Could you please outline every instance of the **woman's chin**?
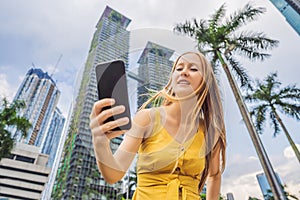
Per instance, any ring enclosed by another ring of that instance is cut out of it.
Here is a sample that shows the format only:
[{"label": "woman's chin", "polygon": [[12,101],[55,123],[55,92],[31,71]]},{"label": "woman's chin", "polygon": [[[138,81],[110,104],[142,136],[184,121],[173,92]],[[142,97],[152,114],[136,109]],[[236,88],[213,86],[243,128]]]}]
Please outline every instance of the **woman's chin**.
[{"label": "woman's chin", "polygon": [[[184,89],[176,90],[175,92],[175,96],[178,98],[193,97],[194,90],[193,90],[190,88],[186,88]],[[195,96],[196,98],[196,95]]]}]

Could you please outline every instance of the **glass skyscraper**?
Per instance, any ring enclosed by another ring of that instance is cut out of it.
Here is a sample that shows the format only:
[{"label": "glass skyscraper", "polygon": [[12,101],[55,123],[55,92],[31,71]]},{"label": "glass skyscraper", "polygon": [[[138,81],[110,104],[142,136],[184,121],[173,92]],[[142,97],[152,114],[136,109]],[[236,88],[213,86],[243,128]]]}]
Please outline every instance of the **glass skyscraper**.
[{"label": "glass skyscraper", "polygon": [[[123,60],[128,68],[129,37],[129,33],[126,29],[131,20],[107,6],[104,11],[99,21],[96,26],[96,30],[94,34],[80,84],[78,94],[75,101],[67,132],[67,135],[63,150],[61,160],[57,172],[56,178],[52,192],[52,199],[117,199],[118,192],[119,194],[123,186],[121,181],[113,185],[107,184],[98,170],[92,147],[91,134],[89,126],[89,117],[93,104],[97,99],[97,88],[95,72],[95,67],[97,63],[118,59]],[[111,141],[112,152],[117,148],[123,138],[116,138]]]},{"label": "glass skyscraper", "polygon": [[282,14],[286,19],[287,21],[300,36],[300,0],[270,0],[274,5]]},{"label": "glass skyscraper", "polygon": [[[259,185],[260,187],[265,200],[268,200],[269,199],[268,195],[272,195],[271,187],[270,186],[268,182],[265,174],[263,173],[259,174],[256,175],[256,176],[259,183]],[[281,184],[283,186],[281,181],[277,173],[275,173],[276,175],[277,180],[278,178],[279,184]]]},{"label": "glass skyscraper", "polygon": [[138,82],[138,108],[150,97],[144,94],[149,94],[148,89],[156,91],[162,89],[162,87],[166,85],[169,79],[169,78],[173,63],[170,59],[175,51],[152,42],[148,42],[140,57],[138,61],[139,64],[138,75],[139,78],[145,82],[143,83]]},{"label": "glass skyscraper", "polygon": [[41,69],[31,68],[27,73],[14,99],[15,100],[23,100],[26,104],[26,108],[22,110],[20,114],[28,119],[32,125],[31,129],[30,129],[26,138],[22,139],[19,132],[14,132],[13,136],[16,140],[20,142],[22,140],[22,142],[27,144],[36,146],[41,147],[50,119],[58,102],[60,92],[52,78],[49,76],[47,72],[43,72]]},{"label": "glass skyscraper", "polygon": [[46,136],[43,143],[41,152],[45,154],[49,155],[47,166],[51,168],[54,162],[61,136],[65,122],[65,118],[62,114],[60,110],[56,107],[56,108],[51,118],[50,124],[49,124]]}]

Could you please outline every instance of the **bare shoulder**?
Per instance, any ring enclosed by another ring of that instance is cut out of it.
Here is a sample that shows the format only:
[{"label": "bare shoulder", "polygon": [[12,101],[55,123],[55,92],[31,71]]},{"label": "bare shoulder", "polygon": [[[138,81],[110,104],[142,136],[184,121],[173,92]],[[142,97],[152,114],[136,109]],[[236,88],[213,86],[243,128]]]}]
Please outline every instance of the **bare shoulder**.
[{"label": "bare shoulder", "polygon": [[147,109],[143,109],[137,112],[135,116],[132,121],[132,127],[129,132],[126,133],[134,137],[143,138],[149,137],[149,136],[152,132],[154,125],[153,121],[154,123],[155,115],[154,108],[151,108]]},{"label": "bare shoulder", "polygon": [[133,120],[134,120],[134,124],[135,123],[142,126],[147,126],[151,125],[154,118],[154,109],[152,108],[148,108],[150,109],[143,109],[137,112]]}]

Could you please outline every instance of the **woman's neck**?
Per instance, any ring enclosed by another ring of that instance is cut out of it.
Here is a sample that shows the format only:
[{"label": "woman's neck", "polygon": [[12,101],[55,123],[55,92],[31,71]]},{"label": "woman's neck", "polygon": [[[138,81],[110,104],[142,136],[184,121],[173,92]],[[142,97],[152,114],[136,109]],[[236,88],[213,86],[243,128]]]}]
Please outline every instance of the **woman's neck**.
[{"label": "woman's neck", "polygon": [[191,122],[194,108],[197,104],[197,102],[196,98],[190,98],[190,99],[178,101],[172,103],[168,106],[166,108],[167,114],[175,120],[181,123]]}]

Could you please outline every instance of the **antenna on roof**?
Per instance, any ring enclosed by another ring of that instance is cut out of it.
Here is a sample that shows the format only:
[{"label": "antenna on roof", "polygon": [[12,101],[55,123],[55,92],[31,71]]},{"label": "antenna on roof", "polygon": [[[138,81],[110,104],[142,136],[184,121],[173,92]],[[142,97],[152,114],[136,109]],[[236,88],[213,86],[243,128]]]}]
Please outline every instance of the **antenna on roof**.
[{"label": "antenna on roof", "polygon": [[50,73],[50,77],[52,77],[57,68],[60,61],[63,55],[64,54],[60,54],[60,55],[57,61],[51,74]]}]

